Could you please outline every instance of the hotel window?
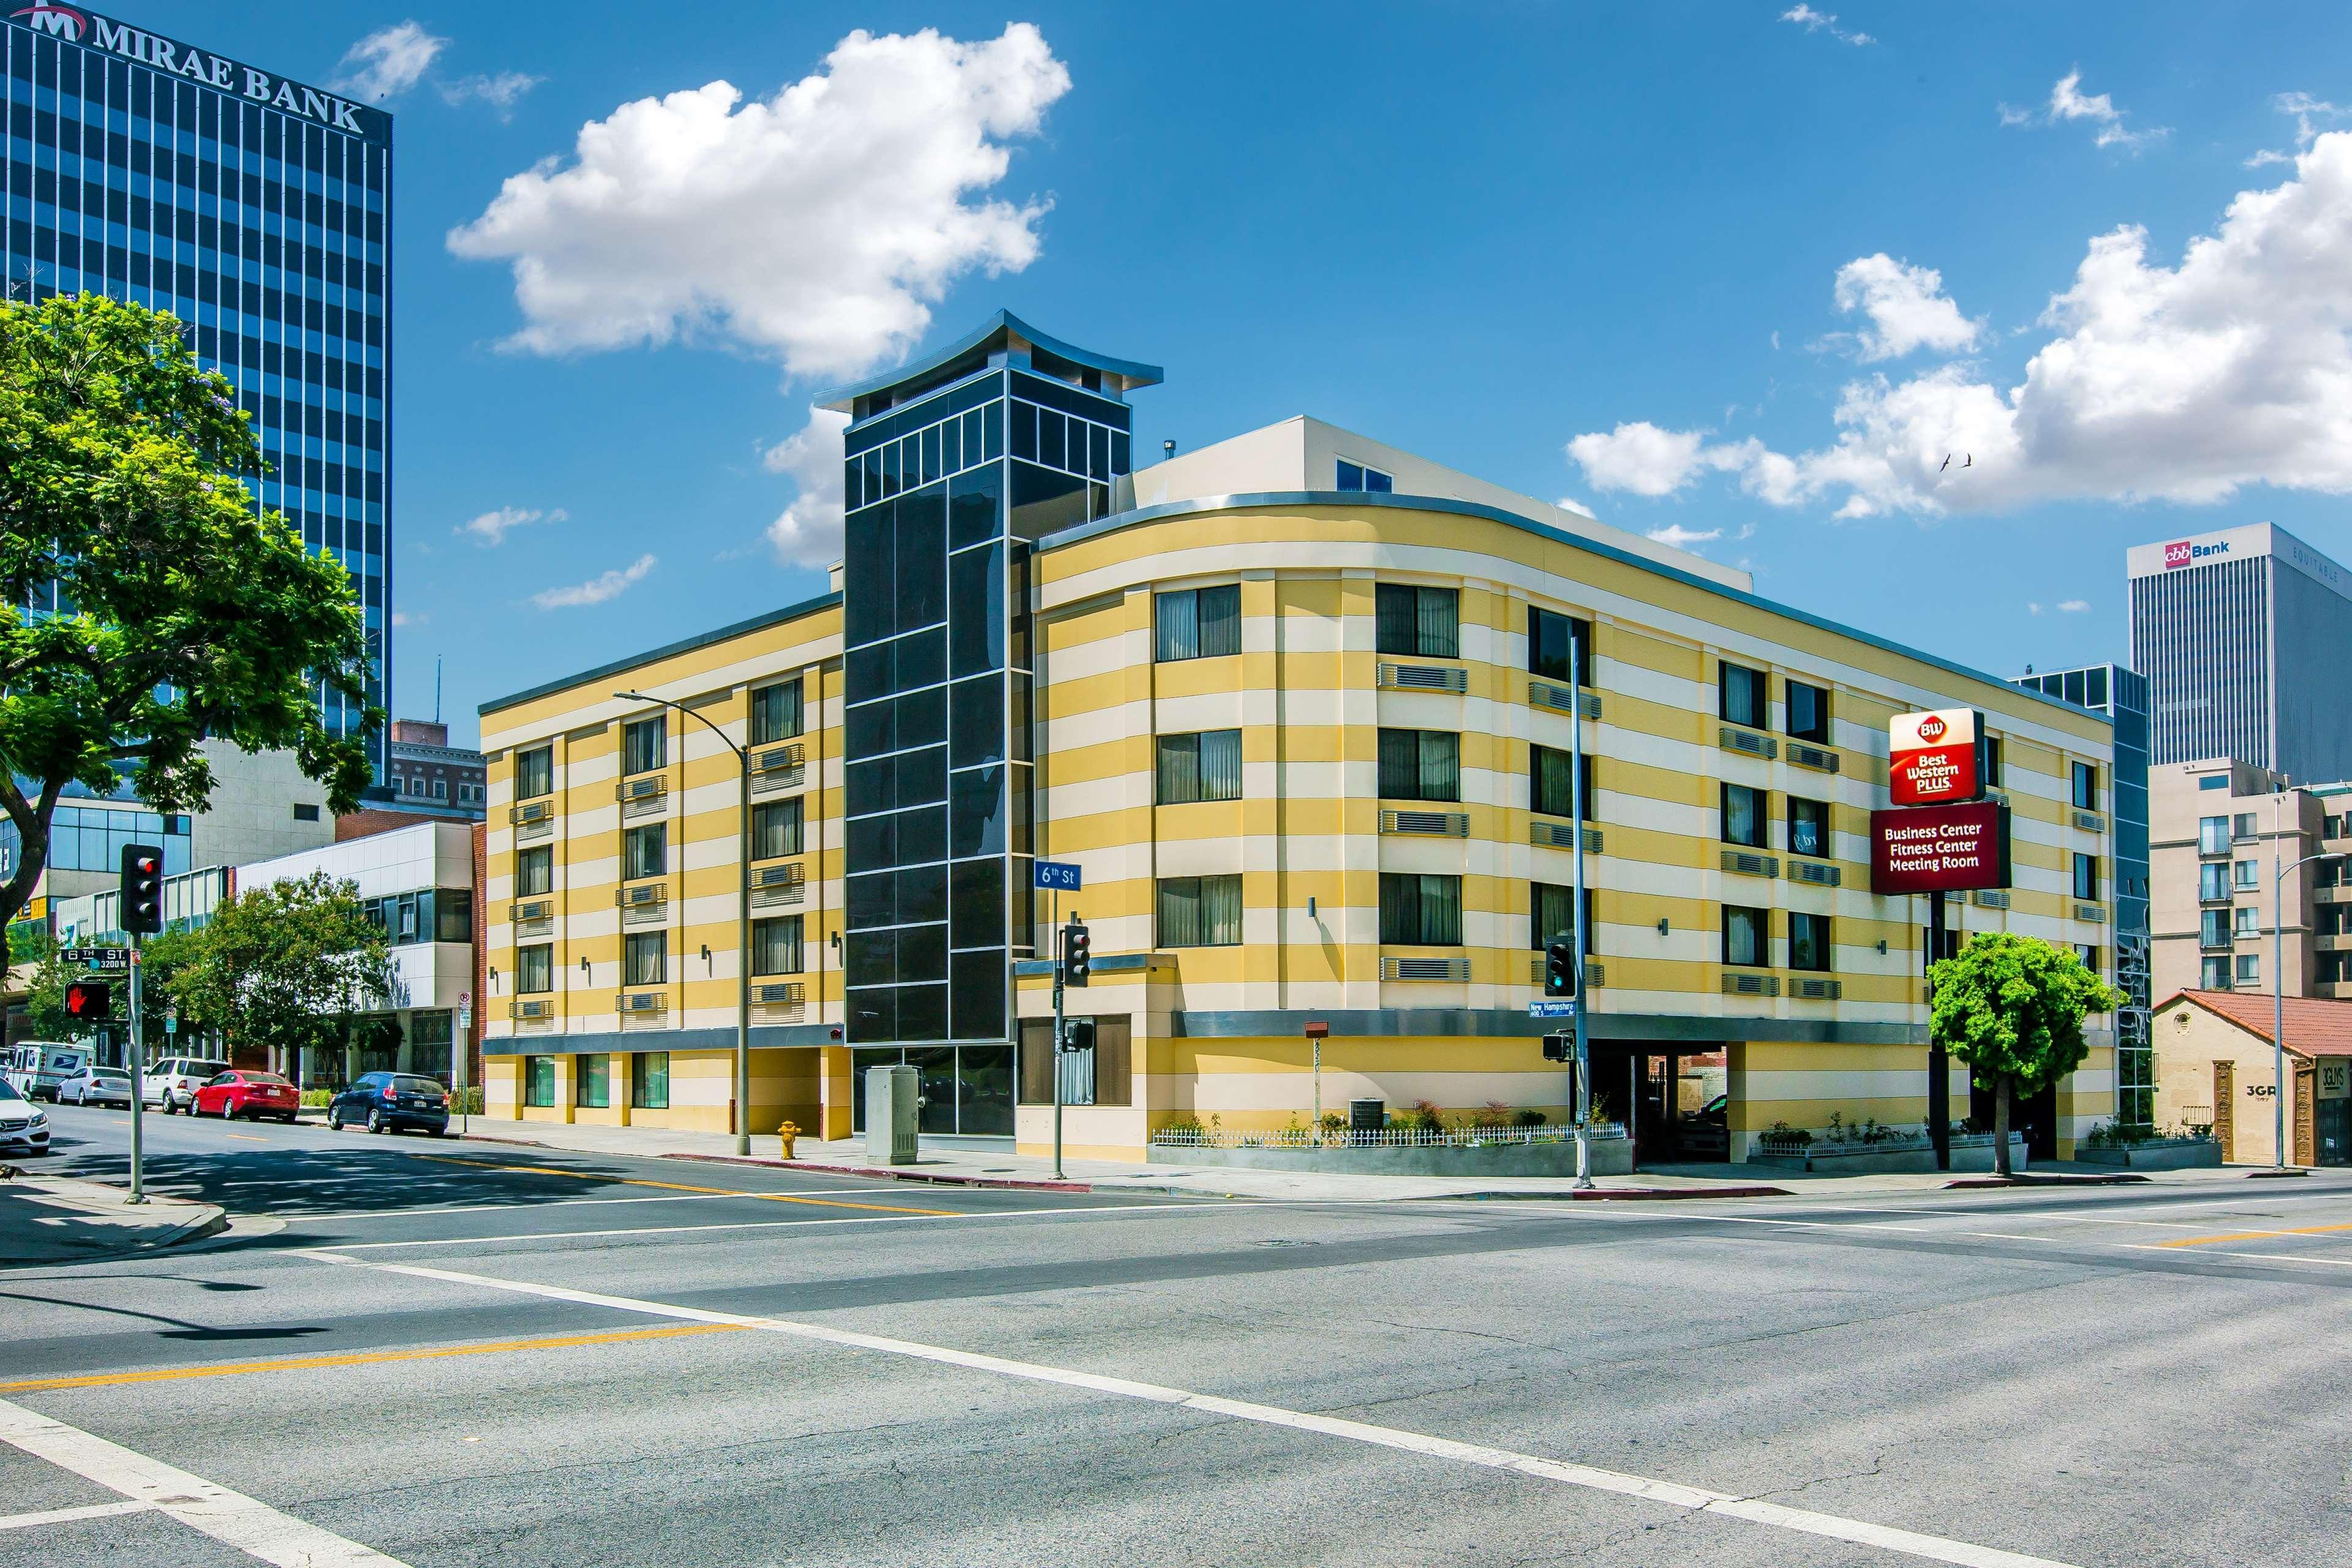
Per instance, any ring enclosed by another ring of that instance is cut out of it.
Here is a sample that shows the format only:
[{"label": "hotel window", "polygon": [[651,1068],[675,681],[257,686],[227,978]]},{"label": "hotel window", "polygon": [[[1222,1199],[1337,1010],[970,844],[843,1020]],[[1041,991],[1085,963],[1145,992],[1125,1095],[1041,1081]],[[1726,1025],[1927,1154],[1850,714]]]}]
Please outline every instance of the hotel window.
[{"label": "hotel window", "polygon": [[630,722],[624,727],[624,773],[632,775],[657,770],[666,766],[666,718],[656,715]]},{"label": "hotel window", "polygon": [[1719,710],[1722,721],[1749,728],[1767,729],[1769,681],[1764,672],[1724,661],[1720,663]]},{"label": "hotel window", "polygon": [[2226,956],[2208,956],[2202,959],[2200,966],[2200,982],[2202,989],[2214,990],[2231,990],[2230,959]]},{"label": "hotel window", "polygon": [[1462,942],[1461,876],[1382,872],[1381,879],[1381,942],[1401,945],[1459,945]]},{"label": "hotel window", "polygon": [[610,1055],[602,1053],[589,1053],[575,1057],[575,1105],[582,1108],[604,1109],[610,1106]]},{"label": "hotel window", "polygon": [[2073,892],[2076,899],[2089,900],[2097,898],[2097,858],[2094,856],[2077,853],[2073,858]]},{"label": "hotel window", "polygon": [[1381,728],[1378,733],[1378,788],[1381,797],[1390,799],[1453,802],[1460,801],[1459,736],[1451,732]]},{"label": "hotel window", "polygon": [[[1553,939],[1568,937],[1575,923],[1573,916],[1575,906],[1573,887],[1533,881],[1530,885],[1530,947],[1537,952],[1546,951]],[[1595,952],[1595,889],[1587,888],[1584,898],[1583,950],[1588,958]]]},{"label": "hotel window", "polygon": [[1827,803],[1791,795],[1788,799],[1788,852],[1793,855],[1825,858],[1830,853],[1830,808]]},{"label": "hotel window", "polygon": [[2100,971],[2099,948],[2095,945],[2075,944],[2074,951],[2077,957],[2085,969],[2095,976]]},{"label": "hotel window", "polygon": [[[1563,817],[1575,816],[1572,765],[1576,759],[1572,753],[1538,745],[1530,748],[1530,809],[1537,814]],[[1595,821],[1594,758],[1589,753],[1582,756],[1582,820]]]},{"label": "hotel window", "polygon": [[433,798],[437,801],[445,801],[447,797],[447,784],[445,777],[436,777],[432,784],[432,791]]},{"label": "hotel window", "polygon": [[1828,915],[1793,911],[1789,916],[1790,942],[1788,965],[1790,969],[1821,972],[1832,969],[1831,919]]},{"label": "hotel window", "polygon": [[1336,463],[1336,488],[1341,491],[1389,493],[1393,489],[1392,475],[1340,458]]},{"label": "hotel window", "polygon": [[[1530,605],[1528,616],[1528,672],[1546,679],[1586,687],[1592,685],[1591,671],[1593,632],[1591,622]],[[1576,668],[1571,680],[1571,642]]]},{"label": "hotel window", "polygon": [[2075,761],[2071,764],[2072,803],[2074,807],[2084,810],[2095,810],[2098,808],[2097,770],[2095,764]]},{"label": "hotel window", "polygon": [[668,1109],[670,1102],[670,1054],[667,1052],[643,1052],[633,1055],[631,1068],[631,1106],[635,1109]]},{"label": "hotel window", "polygon": [[1769,967],[1769,910],[1725,905],[1722,911],[1723,963],[1727,965],[1750,967]]},{"label": "hotel window", "polygon": [[2232,835],[2236,841],[2242,842],[2254,840],[2260,837],[2256,813],[2240,813],[2233,817]]},{"label": "hotel window", "polygon": [[1984,771],[1983,784],[1989,788],[2002,786],[2004,780],[2005,752],[2003,741],[1997,736],[1983,741]]},{"label": "hotel window", "polygon": [[1785,721],[1786,732],[1793,738],[1826,743],[1830,737],[1830,693],[1827,689],[1791,679],[1785,683]]},{"label": "hotel window", "polygon": [[749,725],[750,745],[766,745],[802,735],[803,723],[802,683],[797,679],[761,688],[751,693]]},{"label": "hotel window", "polygon": [[2238,938],[2250,938],[2259,936],[2258,911],[2251,906],[2240,906],[2231,910],[2233,920],[2232,935]]},{"label": "hotel window", "polygon": [[1766,847],[1769,806],[1765,792],[1748,786],[1727,784],[1720,785],[1720,836],[1725,842],[1752,847]]},{"label": "hotel window", "polygon": [[1238,945],[1242,941],[1242,878],[1237,873],[1191,878],[1161,878],[1158,883],[1158,941],[1160,947],[1172,948]]},{"label": "hotel window", "polygon": [[659,984],[666,982],[667,931],[628,933],[625,938],[625,974],[624,984],[631,986]]},{"label": "hotel window", "polygon": [[801,973],[804,967],[803,916],[793,915],[756,921],[752,924],[753,973],[760,976]]},{"label": "hotel window", "polygon": [[556,1063],[554,1058],[550,1056],[525,1057],[523,1064],[523,1079],[524,1105],[534,1108],[552,1108],[555,1104]]},{"label": "hotel window", "polygon": [[2226,901],[2230,897],[2227,868],[2220,862],[2205,862],[2199,867],[2200,877],[2199,897],[2200,901]]},{"label": "hotel window", "polygon": [[2201,775],[2198,781],[2198,786],[2200,791],[2225,789],[2229,787],[2230,780],[2228,773]]},{"label": "hotel window", "polygon": [[2226,816],[2215,816],[2200,817],[2199,830],[2199,851],[2200,855],[2218,855],[2229,853],[2230,846],[2229,821]]},{"label": "hotel window", "polygon": [[2202,910],[2200,914],[2200,946],[2205,949],[2226,949],[2231,945],[2231,911],[2216,909]]},{"label": "hotel window", "polygon": [[761,804],[753,807],[751,829],[751,858],[756,861],[802,854],[803,843],[803,800],[797,797],[783,801]]},{"label": "hotel window", "polygon": [[2241,954],[2235,956],[2233,979],[2235,985],[2242,987],[2259,984],[2261,980],[2259,954]]},{"label": "hotel window", "polygon": [[552,745],[544,745],[518,752],[516,760],[516,799],[528,800],[552,793]]},{"label": "hotel window", "polygon": [[1167,662],[1237,654],[1240,650],[1239,587],[1237,584],[1157,594],[1156,597],[1157,661]]},{"label": "hotel window", "polygon": [[1236,730],[1159,736],[1157,753],[1157,789],[1159,805],[1174,805],[1237,800],[1242,796],[1240,731]]},{"label": "hotel window", "polygon": [[552,991],[552,945],[542,944],[520,948],[517,956],[516,990],[519,994],[546,994]]},{"label": "hotel window", "polygon": [[516,889],[518,896],[529,897],[549,893],[551,889],[552,847],[540,847],[520,851],[517,856]]},{"label": "hotel window", "polygon": [[2235,888],[2242,890],[2260,890],[2259,863],[2249,858],[2234,861],[2232,868],[2232,881]]},{"label": "hotel window", "polygon": [[631,879],[664,876],[667,872],[667,824],[656,823],[628,829],[624,834],[624,877]]},{"label": "hotel window", "polygon": [[1375,606],[1378,652],[1407,657],[1454,658],[1459,657],[1458,589],[1384,584],[1376,585]]}]

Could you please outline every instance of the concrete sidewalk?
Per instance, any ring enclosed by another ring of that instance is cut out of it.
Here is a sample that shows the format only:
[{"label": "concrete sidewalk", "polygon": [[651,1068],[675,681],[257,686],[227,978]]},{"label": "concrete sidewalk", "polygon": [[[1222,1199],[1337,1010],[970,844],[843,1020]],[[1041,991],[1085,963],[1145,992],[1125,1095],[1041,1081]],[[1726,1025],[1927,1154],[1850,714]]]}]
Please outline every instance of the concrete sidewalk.
[{"label": "concrete sidewalk", "polygon": [[130,1205],[128,1189],[63,1178],[26,1175],[0,1182],[0,1268],[41,1266],[93,1261],[152,1251],[215,1235],[227,1226],[227,1215],[216,1205],[151,1194],[145,1205]]},{"label": "concrete sidewalk", "polygon": [[[1481,1178],[1366,1175],[1068,1159],[1058,1181],[1047,1157],[1003,1151],[952,1149],[926,1144],[917,1165],[888,1166],[868,1160],[863,1140],[827,1142],[802,1137],[790,1165],[781,1160],[775,1136],[754,1137],[752,1162],[767,1166],[960,1184],[1319,1202],[1451,1199],[1666,1199],[1916,1194],[1990,1180],[1940,1173],[1832,1176],[1747,1165],[1689,1166],[1595,1179],[1595,1189],[1580,1194],[1564,1177]],[[677,1130],[507,1121],[475,1117],[464,1134],[470,1139],[592,1153],[733,1162],[738,1159],[732,1135]],[[2064,1163],[2038,1165],[2029,1175],[2083,1181],[2176,1185],[2241,1180],[2250,1173],[2246,1167],[2147,1173]]]}]

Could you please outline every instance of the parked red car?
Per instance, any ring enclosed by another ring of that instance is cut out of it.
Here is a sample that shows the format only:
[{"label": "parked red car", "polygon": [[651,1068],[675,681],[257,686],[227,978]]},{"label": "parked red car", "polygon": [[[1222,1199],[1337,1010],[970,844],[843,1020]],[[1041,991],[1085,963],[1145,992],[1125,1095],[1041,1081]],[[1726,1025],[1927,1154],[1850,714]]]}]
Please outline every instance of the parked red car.
[{"label": "parked red car", "polygon": [[238,1069],[218,1074],[197,1089],[191,1109],[195,1116],[212,1115],[228,1119],[249,1118],[255,1120],[272,1117],[291,1125],[297,1119],[299,1094],[288,1080],[273,1073]]}]

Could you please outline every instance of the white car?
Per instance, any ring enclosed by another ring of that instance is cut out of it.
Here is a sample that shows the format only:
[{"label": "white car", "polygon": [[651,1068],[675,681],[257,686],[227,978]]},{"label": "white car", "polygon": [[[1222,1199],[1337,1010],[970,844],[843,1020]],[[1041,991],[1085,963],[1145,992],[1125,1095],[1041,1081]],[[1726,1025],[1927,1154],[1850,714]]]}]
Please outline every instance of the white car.
[{"label": "white car", "polygon": [[0,1079],[0,1153],[20,1151],[35,1156],[48,1153],[51,1132],[47,1115],[4,1079]]},{"label": "white car", "polygon": [[85,1067],[79,1072],[62,1081],[56,1091],[58,1102],[83,1105],[114,1105],[130,1109],[131,1092],[131,1081],[127,1073],[120,1069],[92,1065]]},{"label": "white car", "polygon": [[158,1106],[166,1115],[175,1111],[192,1111],[196,1089],[230,1068],[228,1061],[210,1058],[166,1058],[152,1063],[142,1075],[141,1089],[142,1103]]}]

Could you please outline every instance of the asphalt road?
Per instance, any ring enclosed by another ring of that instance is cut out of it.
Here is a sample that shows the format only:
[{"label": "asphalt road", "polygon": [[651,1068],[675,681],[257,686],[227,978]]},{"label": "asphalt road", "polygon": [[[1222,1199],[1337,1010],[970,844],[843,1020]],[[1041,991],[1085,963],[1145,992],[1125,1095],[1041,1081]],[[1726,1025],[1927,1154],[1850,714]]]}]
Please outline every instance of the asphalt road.
[{"label": "asphalt road", "polygon": [[[286,1222],[271,1234],[131,1263],[0,1273],[0,1560],[70,1563],[742,1564],[1458,1563],[2139,1565],[2352,1563],[2352,1376],[2338,1348],[2352,1327],[2352,1183],[2327,1176],[2202,1188],[2037,1190],[1831,1203],[1256,1205],[931,1187],[735,1167],[177,1120],[148,1121],[154,1181]],[[121,1165],[122,1114],[61,1107],[57,1168],[104,1176]]]}]

